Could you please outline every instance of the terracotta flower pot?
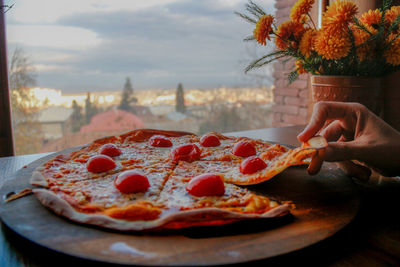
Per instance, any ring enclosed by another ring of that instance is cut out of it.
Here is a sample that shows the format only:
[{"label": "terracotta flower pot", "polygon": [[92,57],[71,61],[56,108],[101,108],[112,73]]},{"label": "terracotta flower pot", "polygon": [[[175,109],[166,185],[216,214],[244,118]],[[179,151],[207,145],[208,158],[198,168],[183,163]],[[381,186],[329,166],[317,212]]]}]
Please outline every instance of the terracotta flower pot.
[{"label": "terracotta flower pot", "polygon": [[361,103],[378,115],[381,115],[382,107],[381,82],[381,78],[369,77],[343,76],[322,76],[313,75],[311,78],[311,82],[312,94],[314,103],[320,101],[356,102]]}]

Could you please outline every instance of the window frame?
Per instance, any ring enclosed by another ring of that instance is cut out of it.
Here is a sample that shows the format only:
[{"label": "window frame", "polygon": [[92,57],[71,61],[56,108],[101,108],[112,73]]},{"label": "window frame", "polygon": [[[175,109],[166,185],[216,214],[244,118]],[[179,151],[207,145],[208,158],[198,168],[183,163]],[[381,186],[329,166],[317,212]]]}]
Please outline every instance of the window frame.
[{"label": "window frame", "polygon": [[15,154],[13,140],[11,115],[10,96],[8,80],[7,50],[6,44],[6,40],[5,17],[4,15],[6,8],[4,5],[4,1],[0,0],[0,157],[8,156],[12,156]]}]

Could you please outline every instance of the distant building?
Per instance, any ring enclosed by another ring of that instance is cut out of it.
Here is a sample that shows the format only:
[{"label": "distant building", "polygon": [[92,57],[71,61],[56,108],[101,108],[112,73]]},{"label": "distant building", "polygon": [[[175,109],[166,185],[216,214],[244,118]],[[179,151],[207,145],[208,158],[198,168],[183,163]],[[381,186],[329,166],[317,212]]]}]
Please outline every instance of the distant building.
[{"label": "distant building", "polygon": [[51,152],[89,143],[99,138],[107,136],[118,135],[133,130],[146,127],[145,126],[141,119],[131,113],[121,110],[115,109],[94,115],[91,120],[90,124],[84,125],[78,133],[66,133],[59,138],[45,143],[39,152]]},{"label": "distant building", "polygon": [[72,109],[59,106],[54,106],[40,111],[38,120],[42,126],[42,130],[44,134],[45,140],[52,140],[63,137],[64,133],[69,131],[70,124],[69,119],[73,111]]},{"label": "distant building", "polygon": [[171,105],[154,105],[149,107],[152,114],[154,114],[156,116],[162,116],[171,112],[174,112],[175,110],[175,106]]},{"label": "distant building", "polygon": [[124,111],[116,109],[111,110],[97,114],[93,116],[90,123],[81,127],[80,131],[81,133],[94,132],[110,132],[121,131],[121,132],[135,129],[144,128],[144,124],[142,120],[134,114]]}]

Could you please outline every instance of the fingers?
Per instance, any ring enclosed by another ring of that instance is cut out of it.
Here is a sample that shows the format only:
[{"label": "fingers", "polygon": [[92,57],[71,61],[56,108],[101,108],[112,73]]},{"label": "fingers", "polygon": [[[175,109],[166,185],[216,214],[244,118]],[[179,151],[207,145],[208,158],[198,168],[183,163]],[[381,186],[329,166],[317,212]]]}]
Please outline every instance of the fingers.
[{"label": "fingers", "polygon": [[322,129],[326,121],[331,119],[344,120],[350,115],[348,114],[354,113],[354,103],[329,102],[323,102],[319,102],[314,105],[313,113],[309,123],[306,127],[298,136],[298,140],[302,142],[306,141],[313,136],[320,130]]},{"label": "fingers", "polygon": [[328,142],[335,141],[339,140],[344,131],[341,125],[341,122],[339,121],[334,121],[325,128],[321,133],[321,134]]},{"label": "fingers", "polygon": [[371,170],[368,168],[364,166],[359,165],[351,161],[345,161],[341,162],[336,163],[347,175],[355,178],[363,182],[367,182],[369,179],[371,175]]},{"label": "fingers", "polygon": [[[354,155],[358,150],[353,141],[348,142],[332,142],[325,148],[317,151],[317,153],[313,156],[311,161],[307,170],[310,175],[317,174],[320,170],[322,166],[323,161],[333,162],[344,161],[353,159]],[[335,131],[336,129],[332,129],[332,133],[337,134]],[[332,126],[334,128],[337,126]]]},{"label": "fingers", "polygon": [[307,171],[310,175],[314,175],[318,173],[320,170],[322,166],[324,159],[325,149],[320,149],[322,150],[317,150],[316,154],[312,157],[311,161],[307,169]]}]

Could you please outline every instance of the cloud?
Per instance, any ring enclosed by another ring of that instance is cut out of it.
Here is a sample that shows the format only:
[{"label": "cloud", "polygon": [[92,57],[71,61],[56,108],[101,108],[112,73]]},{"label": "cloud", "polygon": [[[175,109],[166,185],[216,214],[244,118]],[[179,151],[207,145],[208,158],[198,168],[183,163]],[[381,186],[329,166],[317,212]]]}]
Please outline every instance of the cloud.
[{"label": "cloud", "polygon": [[[44,42],[41,47],[34,43],[29,45],[30,52],[34,53],[34,59],[41,67],[38,73],[39,85],[47,87],[55,87],[67,90],[101,90],[120,89],[126,77],[130,76],[136,88],[165,88],[176,87],[178,82],[183,82],[186,87],[212,87],[222,85],[234,86],[243,83],[243,69],[246,64],[238,63],[244,56],[246,45],[241,40],[251,33],[253,27],[232,13],[237,10],[244,10],[244,2],[236,0],[206,0],[158,1],[157,5],[148,0],[140,3],[149,3],[138,8],[109,8],[110,2],[100,0],[97,5],[85,8],[79,13],[63,13],[47,26],[57,28],[61,34],[54,36],[56,40],[50,40],[49,43]],[[61,36],[65,29],[77,29],[88,34],[72,36],[67,40]],[[50,59],[43,56],[45,50],[50,51],[55,59],[57,53],[70,56],[64,61]],[[44,30],[48,37],[52,38],[54,30]],[[60,76],[59,69],[69,69],[69,71]],[[266,7],[272,11],[273,0]],[[54,68],[54,64],[60,64],[61,68]],[[77,50],[80,41],[82,46]]]},{"label": "cloud", "polygon": [[84,50],[97,45],[101,42],[94,32],[80,27],[59,26],[41,25],[13,25],[8,27],[8,41],[12,43],[19,44],[29,43],[30,46],[42,47],[61,48],[72,50]]}]

